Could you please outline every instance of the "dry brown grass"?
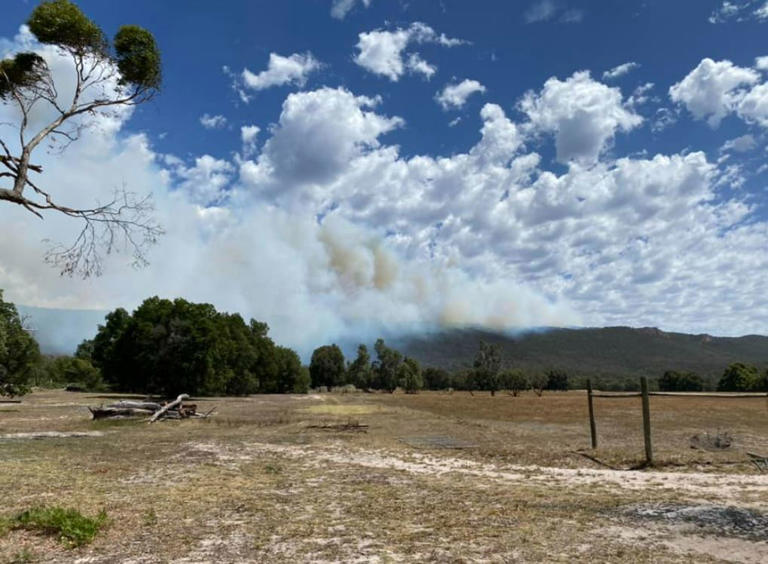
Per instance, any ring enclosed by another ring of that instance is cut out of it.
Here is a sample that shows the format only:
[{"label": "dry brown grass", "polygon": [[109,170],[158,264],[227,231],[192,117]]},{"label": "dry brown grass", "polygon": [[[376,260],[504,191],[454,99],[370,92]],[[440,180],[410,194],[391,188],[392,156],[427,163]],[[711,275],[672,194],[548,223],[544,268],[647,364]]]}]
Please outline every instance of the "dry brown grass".
[{"label": "dry brown grass", "polygon": [[[768,451],[768,407],[765,400],[651,398],[657,459],[663,464],[684,464],[650,472],[610,472],[573,451],[589,446],[585,396],[575,392],[520,396],[454,393],[309,395],[194,400],[204,411],[216,405],[218,414],[210,420],[169,421],[149,426],[142,421],[92,422],[85,407],[111,399],[56,391],[34,393],[10,411],[0,411],[0,433],[102,431],[104,436],[0,440],[0,494],[5,515],[38,505],[72,507],[91,515],[105,508],[112,523],[91,545],[69,551],[47,538],[19,530],[0,535],[0,562],[12,561],[24,551],[36,561],[135,562],[284,562],[316,561],[443,562],[573,561],[660,562],[768,559],[765,544],[736,538],[716,539],[727,551],[674,525],[639,522],[623,514],[624,507],[649,503],[709,503],[718,506],[768,507],[768,476],[759,477],[745,461],[743,450]],[[639,399],[596,399],[600,448],[596,456],[613,465],[628,466],[642,460]],[[731,452],[715,453],[691,450],[688,442],[691,434],[726,429],[737,440]],[[434,435],[454,437],[478,446],[470,450],[414,449],[401,439]],[[351,418],[370,426],[367,434],[307,430],[308,425],[346,421]]]}]

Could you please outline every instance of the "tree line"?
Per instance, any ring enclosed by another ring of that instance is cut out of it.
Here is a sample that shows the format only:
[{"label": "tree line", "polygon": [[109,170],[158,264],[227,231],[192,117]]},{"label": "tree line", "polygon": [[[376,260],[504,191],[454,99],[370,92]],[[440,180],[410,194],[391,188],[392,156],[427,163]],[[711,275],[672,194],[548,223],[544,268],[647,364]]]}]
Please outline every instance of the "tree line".
[{"label": "tree line", "polygon": [[353,361],[347,363],[340,347],[336,344],[320,346],[313,352],[309,368],[312,387],[329,389],[350,386],[365,391],[380,391],[393,392],[399,388],[408,393],[415,393],[421,390],[441,390],[452,389],[464,391],[487,391],[492,395],[501,390],[506,390],[517,396],[520,392],[531,389],[539,395],[545,390],[567,390],[569,381],[567,374],[559,370],[550,370],[545,372],[527,373],[519,369],[505,368],[498,345],[481,342],[471,367],[454,371],[433,367],[422,367],[419,362],[386,345],[383,339],[378,339],[374,347],[375,358],[372,359],[367,346],[361,343],[357,349],[357,355]]},{"label": "tree line", "polygon": [[[74,356],[49,357],[41,355],[37,343],[12,303],[5,302],[0,290],[0,395],[22,395],[32,387],[65,387],[87,391],[107,390],[173,396],[183,392],[198,395],[244,395],[258,393],[306,393],[310,388],[325,389],[353,386],[358,390],[415,393],[421,390],[456,390],[489,392],[492,396],[503,389],[515,396],[528,389],[541,396],[544,390],[564,390],[584,387],[585,382],[557,369],[526,372],[504,363],[498,345],[481,342],[471,365],[454,371],[421,365],[416,359],[407,356],[379,339],[373,348],[373,357],[365,344],[359,344],[355,358],[348,363],[340,347],[335,344],[321,346],[313,352],[309,366],[303,366],[297,352],[278,345],[269,337],[267,324],[252,319],[247,323],[239,314],[220,313],[211,304],[197,304],[181,299],[170,300],[153,297],[144,301],[132,314],[121,308],[109,312],[93,339],[82,341]],[[768,392],[768,372],[744,363],[734,363],[727,367],[717,385],[719,391],[750,392]],[[661,391],[703,391],[707,386],[698,374],[669,370],[652,383]],[[607,389],[598,377],[593,380],[594,388]]]}]

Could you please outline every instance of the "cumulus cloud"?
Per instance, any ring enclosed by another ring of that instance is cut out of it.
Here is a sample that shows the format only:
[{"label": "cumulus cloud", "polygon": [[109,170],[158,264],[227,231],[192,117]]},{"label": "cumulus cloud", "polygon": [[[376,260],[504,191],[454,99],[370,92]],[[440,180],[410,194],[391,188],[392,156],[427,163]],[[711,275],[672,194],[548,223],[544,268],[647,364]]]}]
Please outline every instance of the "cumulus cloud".
[{"label": "cumulus cloud", "polygon": [[207,129],[222,129],[226,127],[228,122],[225,116],[221,115],[210,115],[206,113],[199,119],[202,126]]},{"label": "cumulus cloud", "polygon": [[310,53],[295,53],[287,57],[282,56],[272,52],[269,57],[268,68],[256,74],[247,69],[243,70],[242,77],[243,83],[249,88],[256,90],[261,90],[275,86],[279,86],[288,84],[303,87],[309,75],[322,67],[321,63]]},{"label": "cumulus cloud", "polygon": [[358,52],[354,60],[358,65],[375,74],[385,76],[393,81],[397,81],[406,72],[417,72],[428,78],[432,76],[437,70],[435,66],[428,63],[417,53],[409,53],[407,59],[403,58],[406,50],[411,44],[433,43],[448,47],[452,47],[467,43],[462,40],[448,37],[444,34],[437,34],[430,26],[416,21],[407,28],[398,28],[393,31],[385,30],[376,30],[359,34],[357,46]]},{"label": "cumulus cloud", "polygon": [[372,1],[372,0],[350,0],[333,0],[331,8],[331,17],[338,19],[344,19],[349,12],[359,3],[365,7],[369,7]]},{"label": "cumulus cloud", "polygon": [[[275,339],[307,353],[320,344],[344,338],[371,339],[386,330],[399,331],[470,325],[508,329],[536,325],[657,325],[668,329],[733,334],[766,331],[763,303],[768,224],[727,185],[733,174],[697,151],[644,158],[613,158],[604,150],[616,133],[637,127],[640,118],[626,108],[619,90],[593,81],[585,72],[563,81],[553,78],[520,101],[527,121],[517,124],[498,104],[483,105],[477,142],[449,156],[420,154],[405,156],[385,136],[405,121],[386,112],[379,100],[334,87],[289,94],[261,149],[250,158],[239,156],[232,162],[206,155],[189,161],[156,153],[146,136],[124,131],[129,116],[123,116],[112,128],[90,131],[63,156],[42,154],[46,183],[78,200],[106,194],[117,177],[138,192],[154,190],[158,217],[168,233],[150,255],[151,268],[133,272],[122,256],[109,257],[105,277],[86,281],[64,279],[42,263],[41,238],[67,239],[77,227],[69,219],[52,216],[41,222],[22,209],[0,205],[0,223],[15,237],[0,238],[0,282],[8,299],[29,305],[109,309],[119,306],[133,308],[148,295],[182,296],[269,322]],[[553,172],[531,147],[547,137],[551,133],[560,157],[573,165]],[[255,140],[256,130],[240,130],[241,141]]]},{"label": "cumulus cloud", "polygon": [[519,104],[520,109],[529,117],[531,130],[554,134],[558,161],[563,163],[576,162],[587,165],[595,163],[600,155],[605,151],[618,131],[629,131],[641,124],[643,120],[624,101],[620,90],[605,85],[592,79],[588,71],[580,71],[563,81],[553,77],[546,81],[544,87],[539,93],[528,92]]},{"label": "cumulus cloud", "polygon": [[755,60],[755,68],[759,70],[766,71],[768,71],[768,56],[760,56],[762,57],[757,57]]},{"label": "cumulus cloud", "polygon": [[603,73],[603,79],[609,80],[618,78],[625,75],[634,70],[640,66],[637,62],[628,62],[617,66]]},{"label": "cumulus cloud", "polygon": [[469,97],[475,93],[483,93],[487,90],[481,83],[475,80],[465,79],[459,83],[446,85],[442,91],[437,93],[436,100],[444,110],[455,109],[463,107]]},{"label": "cumulus cloud", "polygon": [[240,127],[241,135],[241,140],[244,152],[246,155],[250,155],[254,153],[256,148],[257,137],[261,130],[257,125],[246,125]]},{"label": "cumulus cloud", "polygon": [[728,60],[716,62],[705,57],[700,64],[681,81],[670,88],[670,96],[672,100],[685,106],[691,113],[695,119],[706,119],[711,128],[718,127],[723,118],[733,112],[746,122],[768,127],[768,83],[761,82],[761,74],[750,68],[738,67]]},{"label": "cumulus cloud", "polygon": [[266,143],[257,164],[246,163],[243,174],[251,179],[272,178],[281,191],[296,184],[328,182],[338,176],[354,158],[379,145],[379,136],[404,124],[403,120],[397,117],[389,118],[371,111],[379,103],[378,99],[355,95],[342,88],[332,89],[327,87],[315,91],[291,94],[285,99],[278,124],[273,128],[271,137]]}]

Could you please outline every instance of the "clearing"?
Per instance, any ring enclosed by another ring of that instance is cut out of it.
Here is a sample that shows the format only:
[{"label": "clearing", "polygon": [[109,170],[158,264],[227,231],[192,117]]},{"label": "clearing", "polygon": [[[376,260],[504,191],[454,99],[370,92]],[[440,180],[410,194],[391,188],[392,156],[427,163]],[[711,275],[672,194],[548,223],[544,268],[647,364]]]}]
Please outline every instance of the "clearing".
[{"label": "clearing", "polygon": [[[110,562],[509,562],[513,561],[708,562],[768,562],[768,475],[749,462],[746,452],[768,453],[768,401],[764,399],[652,397],[651,404],[656,469],[626,471],[643,460],[640,398],[595,399],[600,449],[591,452],[584,392],[507,395],[426,392],[418,394],[324,394],[193,399],[202,411],[217,406],[216,415],[208,420],[166,421],[151,425],[139,420],[91,421],[87,408],[121,397],[48,391],[33,393],[11,409],[0,410],[0,518],[37,506],[63,506],[93,517],[105,509],[110,522],[91,544],[73,549],[31,531],[15,530],[0,535],[0,563],[13,561],[105,563]],[[691,449],[691,437],[727,432],[732,444],[726,450]]]}]

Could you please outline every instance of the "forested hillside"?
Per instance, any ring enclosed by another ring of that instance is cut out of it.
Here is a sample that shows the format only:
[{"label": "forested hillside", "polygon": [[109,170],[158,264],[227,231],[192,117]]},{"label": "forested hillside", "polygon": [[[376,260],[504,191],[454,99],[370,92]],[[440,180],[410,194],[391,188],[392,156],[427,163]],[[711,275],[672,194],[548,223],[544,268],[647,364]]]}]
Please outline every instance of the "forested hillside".
[{"label": "forested hillside", "polygon": [[498,344],[501,348],[504,364],[530,371],[545,370],[555,368],[566,371],[571,377],[586,376],[602,377],[605,381],[629,379],[643,375],[659,377],[667,370],[693,371],[712,382],[721,376],[725,367],[734,362],[744,362],[763,367],[768,366],[768,337],[753,335],[735,338],[729,338],[664,332],[654,328],[607,327],[591,329],[550,329],[511,335],[473,329],[455,330],[403,338],[397,342],[398,348],[426,365],[449,369],[470,368],[481,341]]}]

